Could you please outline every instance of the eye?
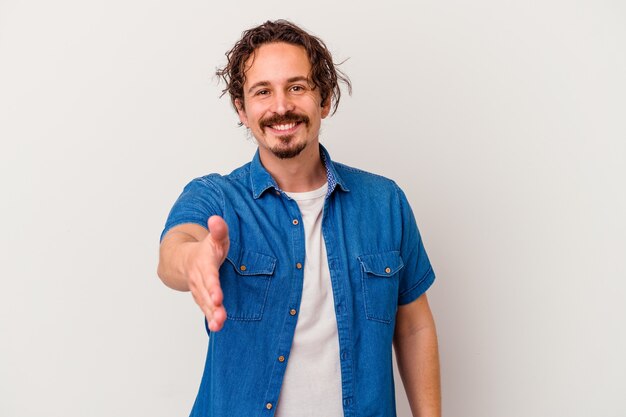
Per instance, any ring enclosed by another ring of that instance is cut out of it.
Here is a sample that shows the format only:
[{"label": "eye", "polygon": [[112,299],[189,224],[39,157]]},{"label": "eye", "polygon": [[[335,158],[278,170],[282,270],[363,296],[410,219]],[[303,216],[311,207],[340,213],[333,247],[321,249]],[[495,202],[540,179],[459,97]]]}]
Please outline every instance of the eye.
[{"label": "eye", "polygon": [[269,90],[265,89],[262,89],[255,92],[256,97],[257,96],[263,96],[269,94]]},{"label": "eye", "polygon": [[295,85],[291,87],[291,91],[296,92],[301,92],[305,91],[305,88],[303,86],[299,85]]}]

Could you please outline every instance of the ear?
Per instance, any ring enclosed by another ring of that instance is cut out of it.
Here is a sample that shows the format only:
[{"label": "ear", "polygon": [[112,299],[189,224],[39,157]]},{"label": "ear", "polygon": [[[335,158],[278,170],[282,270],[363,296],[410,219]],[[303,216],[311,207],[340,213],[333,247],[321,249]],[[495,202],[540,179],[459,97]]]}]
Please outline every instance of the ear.
[{"label": "ear", "polygon": [[247,127],[249,128],[247,115],[242,101],[239,99],[235,99],[235,107],[236,107],[240,122]]},{"label": "ear", "polygon": [[332,101],[330,97],[326,98],[325,102],[322,103],[321,108],[322,106],[321,117],[323,119],[325,118],[329,115],[331,107],[331,103]]}]

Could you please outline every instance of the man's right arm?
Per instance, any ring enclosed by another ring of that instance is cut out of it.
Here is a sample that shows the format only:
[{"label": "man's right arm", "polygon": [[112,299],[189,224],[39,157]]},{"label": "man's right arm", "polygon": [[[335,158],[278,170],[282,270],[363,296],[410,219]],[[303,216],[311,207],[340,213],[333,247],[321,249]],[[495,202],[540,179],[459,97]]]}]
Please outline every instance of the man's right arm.
[{"label": "man's right arm", "polygon": [[226,312],[222,304],[223,296],[219,280],[219,269],[227,254],[229,246],[228,227],[222,218],[218,216],[212,216],[207,222],[208,230],[199,225],[190,223],[179,225],[170,229],[161,241],[159,263],[157,272],[162,281],[169,287],[181,291],[191,291],[194,299],[205,315],[211,331],[220,331],[226,319]]}]

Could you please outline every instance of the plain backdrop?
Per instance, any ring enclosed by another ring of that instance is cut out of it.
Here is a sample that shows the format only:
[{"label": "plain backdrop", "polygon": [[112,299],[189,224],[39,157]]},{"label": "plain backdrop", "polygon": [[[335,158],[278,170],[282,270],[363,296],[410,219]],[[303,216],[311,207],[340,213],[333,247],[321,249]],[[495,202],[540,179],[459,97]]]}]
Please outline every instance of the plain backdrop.
[{"label": "plain backdrop", "polygon": [[[170,207],[188,180],[210,172],[226,173],[251,159],[256,147],[246,136],[213,74],[243,30],[269,19],[289,18],[324,39],[354,84],[353,97],[344,96],[337,114],[324,122],[321,139],[336,160],[396,179],[409,196],[438,280],[428,293],[440,336],[444,415],[470,417],[616,417],[626,415],[626,143],[626,7],[623,1],[398,1],[239,2],[124,0],[0,1],[0,375],[0,415],[4,417],[65,417],[184,416],[189,413],[200,382],[207,342],[201,314],[189,294],[168,290],[156,276],[158,238]],[[397,378],[398,416],[410,416],[402,386]]]}]

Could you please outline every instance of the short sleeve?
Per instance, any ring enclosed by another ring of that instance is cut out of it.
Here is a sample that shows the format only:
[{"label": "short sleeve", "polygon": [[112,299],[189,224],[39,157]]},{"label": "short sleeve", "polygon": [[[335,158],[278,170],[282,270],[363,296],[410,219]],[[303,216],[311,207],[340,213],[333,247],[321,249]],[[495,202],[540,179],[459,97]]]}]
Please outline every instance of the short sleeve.
[{"label": "short sleeve", "polygon": [[169,214],[164,228],[161,234],[160,241],[171,228],[181,224],[190,223],[195,223],[207,229],[208,218],[213,215],[223,215],[223,195],[208,176],[195,179],[185,186],[182,192],[174,204]]},{"label": "short sleeve", "polygon": [[403,191],[397,187],[402,218],[402,237],[400,254],[405,266],[401,271],[398,304],[401,305],[407,304],[415,300],[421,295],[431,286],[435,279],[435,275],[432,267],[427,255],[411,208]]}]

